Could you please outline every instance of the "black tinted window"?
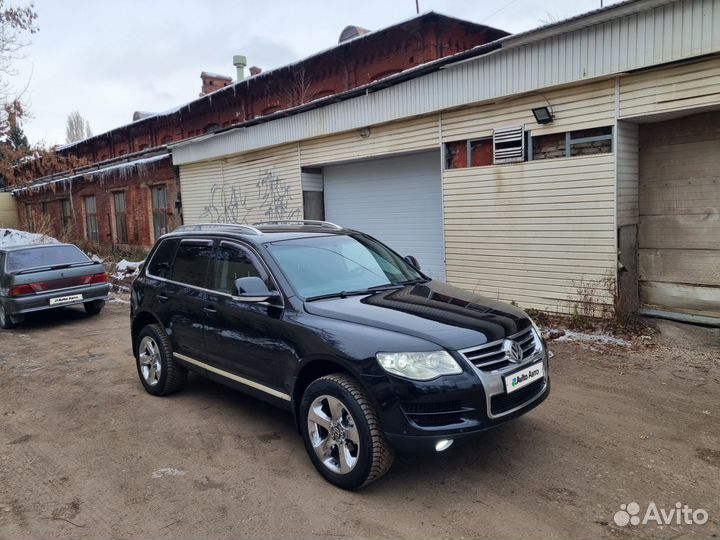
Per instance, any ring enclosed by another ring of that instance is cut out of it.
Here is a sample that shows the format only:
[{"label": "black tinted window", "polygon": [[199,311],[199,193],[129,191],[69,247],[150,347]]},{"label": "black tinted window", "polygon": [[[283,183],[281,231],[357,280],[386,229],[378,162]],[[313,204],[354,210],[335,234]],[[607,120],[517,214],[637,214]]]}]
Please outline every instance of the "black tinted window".
[{"label": "black tinted window", "polygon": [[170,268],[179,240],[177,239],[169,239],[161,242],[161,243],[156,250],[148,266],[148,273],[151,275],[163,278],[169,278]]},{"label": "black tinted window", "polygon": [[62,265],[66,265],[90,263],[90,260],[84,253],[74,246],[68,245],[61,245],[57,246],[52,246],[31,248],[8,252],[7,255],[7,269],[9,272],[39,268],[37,269]]},{"label": "black tinted window", "polygon": [[209,262],[210,262],[213,248],[211,244],[203,244],[187,242],[181,242],[177,250],[173,265],[171,279],[175,281],[201,287],[205,287],[205,277]]},{"label": "black tinted window", "polygon": [[210,288],[214,290],[228,294],[236,294],[234,287],[235,280],[245,277],[257,277],[264,278],[247,253],[242,250],[229,247],[220,247],[216,256],[211,274],[211,281]]}]

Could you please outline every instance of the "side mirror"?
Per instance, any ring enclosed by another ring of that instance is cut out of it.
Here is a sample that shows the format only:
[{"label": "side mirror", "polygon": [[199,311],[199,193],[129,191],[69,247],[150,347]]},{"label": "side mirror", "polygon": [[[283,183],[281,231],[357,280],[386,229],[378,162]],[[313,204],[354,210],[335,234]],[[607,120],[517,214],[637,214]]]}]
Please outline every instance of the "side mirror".
[{"label": "side mirror", "polygon": [[264,281],[260,277],[251,276],[237,279],[234,284],[235,292],[235,296],[246,302],[264,302],[274,298],[279,298],[281,294],[277,291],[270,291]]},{"label": "side mirror", "polygon": [[417,270],[421,270],[421,267],[418,261],[414,256],[410,255],[409,255],[405,257],[404,258],[406,262],[407,262]]}]

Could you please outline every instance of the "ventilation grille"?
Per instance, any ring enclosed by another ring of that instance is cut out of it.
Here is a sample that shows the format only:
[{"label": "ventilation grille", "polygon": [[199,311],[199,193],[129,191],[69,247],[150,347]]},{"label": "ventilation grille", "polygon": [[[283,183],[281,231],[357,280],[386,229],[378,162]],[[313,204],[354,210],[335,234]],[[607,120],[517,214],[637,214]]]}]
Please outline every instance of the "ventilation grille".
[{"label": "ventilation grille", "polygon": [[506,163],[523,161],[525,153],[524,142],[524,126],[512,126],[494,130],[493,135],[494,163]]}]

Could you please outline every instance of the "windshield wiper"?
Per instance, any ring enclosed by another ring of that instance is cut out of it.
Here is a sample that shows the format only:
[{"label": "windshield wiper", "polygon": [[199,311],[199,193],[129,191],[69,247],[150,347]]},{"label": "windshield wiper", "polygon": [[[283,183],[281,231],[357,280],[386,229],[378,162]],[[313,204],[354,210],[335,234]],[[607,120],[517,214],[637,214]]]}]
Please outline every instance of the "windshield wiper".
[{"label": "windshield wiper", "polygon": [[348,296],[352,296],[365,295],[387,290],[394,290],[399,288],[399,285],[395,284],[384,284],[363,289],[350,291],[342,291],[314,296],[306,298],[306,301],[311,301],[330,298],[344,298]]}]

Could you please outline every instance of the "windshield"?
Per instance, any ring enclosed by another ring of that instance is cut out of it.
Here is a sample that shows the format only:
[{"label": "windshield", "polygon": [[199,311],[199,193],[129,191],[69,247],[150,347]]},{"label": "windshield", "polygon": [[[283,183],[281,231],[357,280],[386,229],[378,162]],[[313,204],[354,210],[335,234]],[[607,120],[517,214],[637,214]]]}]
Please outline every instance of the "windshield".
[{"label": "windshield", "polygon": [[87,264],[92,263],[84,253],[74,246],[68,245],[60,245],[59,246],[37,247],[7,252],[7,272],[14,272],[36,268],[47,268],[62,265]]},{"label": "windshield", "polygon": [[334,235],[282,241],[269,244],[268,248],[286,276],[298,293],[305,298],[363,290],[370,288],[403,284],[426,279],[400,257],[378,242],[359,235]]}]

